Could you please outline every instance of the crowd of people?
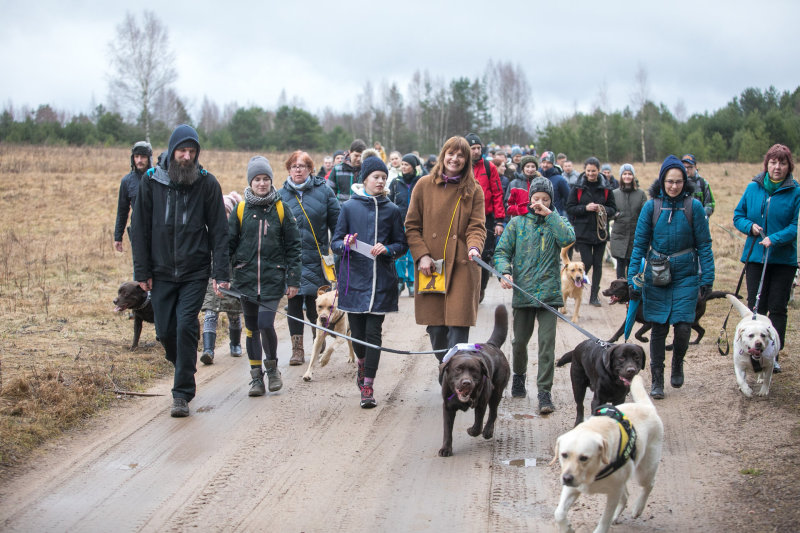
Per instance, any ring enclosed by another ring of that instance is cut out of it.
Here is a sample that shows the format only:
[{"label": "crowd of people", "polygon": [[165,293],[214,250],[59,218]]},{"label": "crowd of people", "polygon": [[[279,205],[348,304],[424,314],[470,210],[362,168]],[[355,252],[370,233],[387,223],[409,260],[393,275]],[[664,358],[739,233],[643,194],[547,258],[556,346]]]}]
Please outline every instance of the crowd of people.
[{"label": "crowd of people", "polygon": [[[446,349],[467,343],[491,274],[471,260],[479,257],[502,273],[501,287],[513,290],[512,397],[525,397],[529,339],[538,320],[538,372],[536,383],[540,413],[551,413],[556,317],[542,306],[562,307],[559,253],[572,243],[591,277],[590,305],[596,306],[606,252],[616,261],[616,277],[628,280],[631,301],[642,300],[644,318],[654,326],[650,342],[651,397],[664,398],[665,340],[671,325],[675,331],[670,383],[676,389],[684,384],[683,366],[696,300],[710,291],[716,277],[708,222],[716,204],[708,182],[698,174],[695,155],[666,156],[656,182],[641,188],[633,164],[622,164],[615,178],[611,165],[589,156],[579,173],[566,155],[547,150],[538,155],[534,147],[486,145],[476,133],[449,138],[437,155],[402,154],[356,138],[347,149],[325,156],[317,172],[310,154],[295,150],[284,163],[288,176],[280,189],[275,187],[272,163],[258,154],[246,166],[247,188],[223,196],[218,180],[199,164],[200,142],[195,129],[183,124],[172,132],[167,150],[153,167],[151,146],[139,141],[131,150],[131,172],[121,182],[113,247],[120,252],[129,212],[133,211],[128,232],[132,247],[135,279],[151,295],[157,336],[175,367],[171,416],[189,416],[188,404],[195,395],[199,311],[204,310],[202,364],[213,364],[218,313],[228,312],[231,356],[242,356],[241,329],[250,366],[250,397],[282,389],[275,319],[282,297],[286,297],[292,348],[289,365],[304,364],[304,326],[291,318],[317,320],[315,302],[319,288],[336,283],[339,308],[347,312],[353,338],[380,347],[385,315],[398,311],[399,295],[405,291],[414,301],[416,322],[425,326],[440,363]],[[744,256],[749,306],[753,307],[763,278],[758,311],[770,317],[784,345],[789,291],[797,266],[796,236],[800,194],[790,150],[777,144],[766,153],[762,171],[747,188],[734,213],[734,226],[748,237],[751,252]],[[361,407],[375,407],[374,389],[381,350],[355,343]],[[667,282],[653,266],[667,263],[670,276]],[[227,288],[242,296],[238,300],[221,292]]]}]

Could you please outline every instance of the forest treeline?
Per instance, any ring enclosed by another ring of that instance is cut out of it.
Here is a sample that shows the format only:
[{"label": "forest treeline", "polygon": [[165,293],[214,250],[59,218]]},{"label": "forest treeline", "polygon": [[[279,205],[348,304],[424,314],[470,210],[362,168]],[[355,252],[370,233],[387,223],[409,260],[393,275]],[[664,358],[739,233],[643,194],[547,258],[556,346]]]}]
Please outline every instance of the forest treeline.
[{"label": "forest treeline", "polygon": [[[510,65],[490,63],[482,77],[453,79],[449,83],[431,78],[428,73],[415,73],[405,97],[395,84],[383,84],[376,92],[368,82],[359,96],[357,112],[338,112],[328,108],[315,115],[304,109],[301,102],[287,102],[284,94],[275,109],[229,105],[223,110],[205,98],[198,117],[190,116],[183,101],[173,91],[166,94],[150,126],[152,143],[157,146],[164,146],[173,127],[182,122],[197,127],[204,147],[248,151],[268,150],[283,151],[298,149],[327,152],[346,147],[357,137],[405,152],[435,153],[447,137],[477,131],[486,142],[535,144],[538,152],[548,149],[567,153],[577,162],[591,155],[611,161],[655,161],[669,153],[693,153],[700,161],[729,161],[758,162],[770,146],[778,141],[800,154],[800,87],[791,92],[749,87],[718,110],[685,117],[676,116],[667,106],[647,100],[638,110],[626,109],[607,112],[598,107],[592,113],[578,113],[537,126],[528,125],[531,105],[527,95],[531,93],[523,74]],[[9,105],[0,116],[0,142],[59,145],[130,145],[144,137],[143,121],[127,119],[99,104],[92,113],[70,116],[45,104],[34,110],[16,111]]]}]

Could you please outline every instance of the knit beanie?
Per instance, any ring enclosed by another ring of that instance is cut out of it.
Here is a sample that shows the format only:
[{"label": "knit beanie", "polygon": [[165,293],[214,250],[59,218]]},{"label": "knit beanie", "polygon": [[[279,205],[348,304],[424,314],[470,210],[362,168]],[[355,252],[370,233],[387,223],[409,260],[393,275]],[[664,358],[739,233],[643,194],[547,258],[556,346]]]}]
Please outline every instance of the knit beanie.
[{"label": "knit beanie", "polygon": [[468,133],[465,138],[467,141],[470,147],[474,145],[479,145],[483,146],[481,140],[477,134],[473,133]]},{"label": "knit beanie", "polygon": [[543,192],[547,194],[552,201],[554,195],[553,190],[552,184],[548,178],[542,177],[535,177],[531,182],[529,190],[529,202],[535,192]]},{"label": "knit beanie", "polygon": [[378,156],[370,155],[362,161],[360,175],[361,182],[363,183],[372,172],[381,171],[388,174],[388,170],[384,162]]},{"label": "knit beanie", "polygon": [[612,170],[612,168],[610,164],[607,163],[602,165],[600,169],[601,172],[605,170],[613,171]]},{"label": "knit beanie", "polygon": [[623,172],[628,171],[630,171],[633,175],[635,178],[635,173],[633,165],[629,164],[624,164],[620,166],[619,172],[619,176],[621,177]]},{"label": "knit beanie", "polygon": [[144,141],[140,141],[135,143],[130,154],[135,155],[143,155],[148,157],[152,157],[152,147],[149,142]]},{"label": "knit beanie", "polygon": [[539,164],[535,156],[527,155],[522,157],[519,164],[519,172],[523,172],[526,164],[531,163],[535,164],[537,171],[539,167]]},{"label": "knit beanie", "polygon": [[408,153],[410,154],[407,154],[402,157],[402,161],[406,162],[407,163],[413,167],[416,168],[420,163],[418,159],[413,153]]},{"label": "knit beanie", "polygon": [[540,160],[542,162],[547,161],[551,163],[551,164],[555,164],[555,157],[552,151],[546,151],[542,153]]},{"label": "knit beanie", "polygon": [[334,160],[337,156],[341,155],[344,156],[346,152],[343,150],[335,150],[337,151],[333,152],[333,156]]},{"label": "knit beanie", "polygon": [[272,181],[274,174],[268,160],[262,156],[253,156],[247,166],[247,175],[248,185],[251,185],[254,178],[258,175],[266,174]]},{"label": "knit beanie", "polygon": [[680,169],[683,175],[684,183],[687,179],[687,173],[685,168],[683,164],[676,156],[672,155],[668,155],[663,162],[661,168],[659,172],[659,180],[662,190],[664,187],[663,181],[666,174],[669,169],[674,168]]},{"label": "knit beanie", "polygon": [[522,151],[520,147],[516,146],[513,146],[511,152],[511,156],[513,157],[517,155],[521,155],[522,153]]}]

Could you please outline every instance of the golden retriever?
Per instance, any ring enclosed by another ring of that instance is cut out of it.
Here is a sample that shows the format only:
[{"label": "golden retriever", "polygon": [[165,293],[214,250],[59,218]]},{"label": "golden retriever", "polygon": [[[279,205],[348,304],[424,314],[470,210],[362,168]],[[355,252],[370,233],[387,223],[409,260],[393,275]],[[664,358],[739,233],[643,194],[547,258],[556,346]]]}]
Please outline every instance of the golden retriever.
[{"label": "golden retriever", "polygon": [[[335,306],[336,290],[332,290],[327,286],[319,287],[316,301],[317,317],[317,325],[334,331],[341,334],[350,335],[350,329],[346,312],[342,311]],[[321,367],[327,365],[334,349],[334,341],[326,346],[325,339],[329,334],[322,330],[317,330],[308,367],[302,378],[306,381],[311,381],[313,376],[313,368],[318,359]],[[348,361],[353,364],[355,358],[352,343],[348,338],[347,342],[349,350]],[[335,344],[340,346],[344,339],[339,336],[335,336]]]},{"label": "golden retriever", "polygon": [[636,375],[632,380],[630,390],[634,402],[622,404],[616,407],[630,422],[635,433],[635,455],[624,461],[618,469],[600,479],[595,479],[607,465],[617,462],[621,452],[622,424],[612,417],[596,415],[560,436],[556,442],[554,460],[560,461],[562,490],[559,504],[555,512],[555,520],[560,532],[572,531],[567,515],[569,509],[582,493],[603,493],[607,495],[606,506],[595,532],[607,532],[611,523],[619,518],[627,502],[627,482],[634,477],[643,489],[633,508],[633,519],[641,515],[654,484],[662,450],[664,430],[662,422],[644,386],[641,375]]},{"label": "golden retriever", "polygon": [[561,270],[561,287],[564,305],[560,310],[561,314],[566,314],[566,304],[568,298],[572,298],[575,303],[571,320],[577,323],[583,294],[583,288],[586,282],[584,262],[578,261],[571,261],[568,256],[568,251],[573,245],[571,244],[561,250],[562,269]]}]

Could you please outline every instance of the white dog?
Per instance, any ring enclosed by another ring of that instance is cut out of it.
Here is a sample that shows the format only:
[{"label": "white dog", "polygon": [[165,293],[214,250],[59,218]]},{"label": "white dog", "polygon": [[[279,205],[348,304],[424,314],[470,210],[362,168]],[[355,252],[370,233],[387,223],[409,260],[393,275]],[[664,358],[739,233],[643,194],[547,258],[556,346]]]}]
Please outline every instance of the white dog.
[{"label": "white dog", "polygon": [[[582,493],[607,493],[606,507],[594,533],[607,532],[611,523],[619,518],[627,502],[627,481],[634,477],[643,489],[633,508],[633,518],[641,515],[653,486],[662,450],[664,429],[662,422],[644,386],[640,375],[636,375],[632,380],[630,389],[634,402],[622,404],[616,408],[627,420],[620,421],[610,416],[595,415],[558,438],[555,447],[555,457],[560,461],[562,490],[559,504],[555,512],[556,525],[562,533],[573,531],[567,518],[567,512]],[[631,435],[626,425],[632,426],[635,437]],[[628,446],[629,441],[635,446],[634,451]]]},{"label": "white dog", "polygon": [[[760,314],[755,314],[743,303],[731,295],[725,296],[736,308],[742,318],[736,327],[733,358],[736,380],[741,391],[746,397],[751,397],[753,392],[747,382],[745,370],[750,369],[757,375],[757,383],[761,383],[761,387],[757,394],[762,397],[769,394],[775,359],[781,348],[779,336],[768,317]],[[761,369],[757,372],[754,365],[759,365]]]}]

